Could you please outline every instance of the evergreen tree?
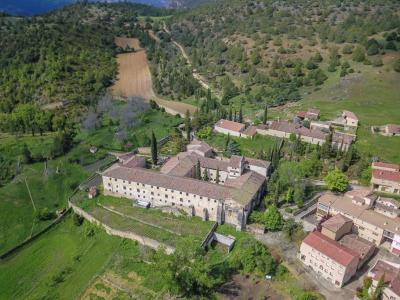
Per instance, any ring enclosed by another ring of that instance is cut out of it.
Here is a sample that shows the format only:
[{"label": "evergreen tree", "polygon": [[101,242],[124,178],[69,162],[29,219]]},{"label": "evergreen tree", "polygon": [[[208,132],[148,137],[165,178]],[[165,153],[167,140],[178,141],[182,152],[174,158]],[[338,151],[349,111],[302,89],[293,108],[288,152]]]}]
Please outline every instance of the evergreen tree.
[{"label": "evergreen tree", "polygon": [[327,138],[324,144],[322,145],[321,150],[321,156],[322,158],[327,159],[331,157],[332,153],[332,133],[330,133]]},{"label": "evergreen tree", "polygon": [[220,172],[219,168],[217,168],[216,173],[216,177],[215,181],[218,185],[220,182]]},{"label": "evergreen tree", "polygon": [[190,113],[188,109],[185,114],[185,126],[186,138],[189,143],[191,139],[191,124]]},{"label": "evergreen tree", "polygon": [[267,124],[268,111],[268,107],[266,104],[264,111],[263,119],[263,123],[264,125]]},{"label": "evergreen tree", "polygon": [[243,123],[243,116],[242,105],[241,105],[239,110],[239,114],[238,121],[239,123]]},{"label": "evergreen tree", "polygon": [[155,136],[154,131],[152,131],[151,142],[151,152],[153,165],[157,165],[158,159],[157,141]]},{"label": "evergreen tree", "polygon": [[205,181],[209,181],[208,169],[206,168],[205,167],[203,174],[203,180]]},{"label": "evergreen tree", "polygon": [[225,143],[225,146],[224,151],[227,151],[229,142],[230,142],[230,134],[228,133]]},{"label": "evergreen tree", "polygon": [[195,178],[199,180],[203,179],[202,178],[201,173],[201,168],[200,161],[198,160],[196,165],[195,174]]},{"label": "evergreen tree", "polygon": [[233,120],[232,110],[232,106],[230,106],[229,109],[228,120],[232,120],[231,121]]},{"label": "evergreen tree", "polygon": [[33,160],[32,155],[26,143],[24,143],[23,146],[22,150],[23,162],[27,164],[30,164]]}]

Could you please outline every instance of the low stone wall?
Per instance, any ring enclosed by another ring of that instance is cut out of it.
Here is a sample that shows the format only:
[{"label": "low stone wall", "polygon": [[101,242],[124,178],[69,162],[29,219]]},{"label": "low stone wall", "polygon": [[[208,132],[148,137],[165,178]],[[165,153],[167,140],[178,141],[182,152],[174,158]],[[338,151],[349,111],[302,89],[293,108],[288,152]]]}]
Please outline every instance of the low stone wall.
[{"label": "low stone wall", "polygon": [[154,249],[165,248],[166,254],[172,254],[175,250],[175,248],[144,236],[141,236],[132,232],[127,231],[123,231],[111,228],[111,227],[101,222],[97,219],[82,209],[73,204],[74,203],[68,202],[69,206],[73,209],[75,213],[81,216],[90,222],[98,225],[105,229],[107,234],[121,237],[136,241],[143,245]]},{"label": "low stone wall", "polygon": [[65,216],[69,213],[70,209],[66,209],[62,214],[58,216],[55,220],[43,229],[37,233],[28,238],[16,246],[11,249],[0,255],[0,260],[3,260],[16,253],[24,247],[41,236],[63,220]]}]

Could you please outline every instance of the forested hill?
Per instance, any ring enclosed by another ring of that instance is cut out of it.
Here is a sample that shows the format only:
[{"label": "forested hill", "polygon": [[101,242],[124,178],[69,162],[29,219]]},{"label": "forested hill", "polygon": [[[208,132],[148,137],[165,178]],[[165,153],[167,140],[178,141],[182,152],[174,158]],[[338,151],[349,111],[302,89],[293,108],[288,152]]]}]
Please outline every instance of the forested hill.
[{"label": "forested hill", "polygon": [[383,65],[392,70],[400,45],[400,17],[400,2],[388,0],[357,1],[315,0],[292,0],[284,1],[262,0],[226,0],[203,6],[181,14],[169,20],[169,25],[174,39],[180,42],[187,49],[195,68],[205,75],[215,88],[223,91],[225,104],[240,91],[245,92],[250,101],[279,105],[289,101],[300,100],[302,87],[319,87],[337,70],[342,70],[341,77],[355,71],[351,62],[362,62],[366,65],[379,66]]},{"label": "forested hill", "polygon": [[20,18],[0,17],[0,112],[8,113],[14,110],[17,105],[24,103],[34,103],[40,106],[57,102],[68,102],[77,105],[86,105],[106,88],[112,84],[117,72],[115,57],[118,50],[114,44],[114,37],[119,35],[137,36],[144,33],[136,22],[139,15],[154,16],[169,14],[167,10],[142,5],[122,4],[75,4],[46,15],[30,18]]}]

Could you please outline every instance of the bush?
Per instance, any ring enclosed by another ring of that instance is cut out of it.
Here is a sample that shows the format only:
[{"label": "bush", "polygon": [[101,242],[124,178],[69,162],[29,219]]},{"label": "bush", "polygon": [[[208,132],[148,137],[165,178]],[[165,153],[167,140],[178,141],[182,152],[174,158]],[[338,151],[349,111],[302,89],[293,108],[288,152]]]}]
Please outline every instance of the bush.
[{"label": "bush", "polygon": [[73,219],[75,225],[77,226],[81,226],[84,221],[84,218],[81,216],[77,214],[74,214]]},{"label": "bush", "polygon": [[55,218],[56,218],[56,213],[55,213],[51,211],[50,212],[48,208],[44,208],[36,212],[36,218],[41,221],[46,221],[51,220]]}]

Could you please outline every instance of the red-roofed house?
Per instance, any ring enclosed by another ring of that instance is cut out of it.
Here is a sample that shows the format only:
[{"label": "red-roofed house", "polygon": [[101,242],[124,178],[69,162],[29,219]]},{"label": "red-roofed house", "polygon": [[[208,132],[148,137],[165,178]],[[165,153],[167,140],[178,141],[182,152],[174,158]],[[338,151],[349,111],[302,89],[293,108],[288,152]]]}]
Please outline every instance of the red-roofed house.
[{"label": "red-roofed house", "polygon": [[390,193],[396,194],[400,194],[400,165],[396,164],[392,164],[380,162],[372,162],[372,174],[371,183],[374,190]]},{"label": "red-roofed house", "polygon": [[385,126],[384,127],[384,135],[391,136],[400,136],[400,125],[393,124],[389,124]]},{"label": "red-roofed house", "polygon": [[349,111],[343,111],[342,116],[343,117],[345,121],[345,125],[350,126],[357,127],[358,125],[358,118],[353,112]]},{"label": "red-roofed house", "polygon": [[329,238],[318,231],[316,231],[309,234],[303,241],[300,248],[300,258],[303,263],[315,271],[319,275],[332,282],[336,287],[341,287],[354,276],[357,270],[359,262],[359,255],[354,251],[342,245],[338,242]]},{"label": "red-roofed house", "polygon": [[215,124],[214,129],[217,132],[225,134],[231,134],[229,135],[240,137],[242,133],[245,129],[245,124],[223,119],[221,119]]},{"label": "red-roofed house", "polygon": [[374,292],[378,285],[379,280],[382,276],[384,277],[385,287],[384,286],[381,299],[386,300],[400,300],[400,264],[396,264],[391,262],[382,260],[378,260],[368,273],[368,277],[372,277],[372,287],[371,292]]}]

